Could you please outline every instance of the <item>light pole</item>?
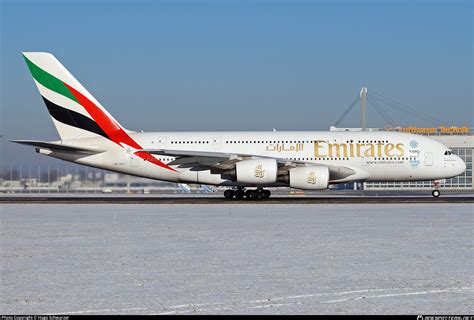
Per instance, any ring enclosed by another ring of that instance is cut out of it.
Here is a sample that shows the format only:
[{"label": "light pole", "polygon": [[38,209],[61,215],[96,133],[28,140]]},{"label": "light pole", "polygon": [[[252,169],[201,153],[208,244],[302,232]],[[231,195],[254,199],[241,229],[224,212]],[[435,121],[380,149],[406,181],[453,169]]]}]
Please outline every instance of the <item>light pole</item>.
[{"label": "light pole", "polygon": [[39,187],[41,184],[41,167],[42,166],[38,165],[38,185],[37,183],[38,187],[38,193],[40,193],[40,187]]},{"label": "light pole", "polygon": [[47,193],[51,192],[50,191],[50,165],[48,165],[48,184],[47,191],[48,189]]},{"label": "light pole", "polygon": [[57,189],[57,193],[59,193],[60,180],[59,171],[59,165],[57,165],[56,177],[56,181],[58,186]]}]

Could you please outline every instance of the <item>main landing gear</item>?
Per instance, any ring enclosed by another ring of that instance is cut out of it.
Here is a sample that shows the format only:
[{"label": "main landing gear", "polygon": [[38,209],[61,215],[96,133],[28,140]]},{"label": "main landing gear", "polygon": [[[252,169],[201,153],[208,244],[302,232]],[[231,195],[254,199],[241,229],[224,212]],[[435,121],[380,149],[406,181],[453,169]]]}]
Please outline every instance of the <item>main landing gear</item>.
[{"label": "main landing gear", "polygon": [[440,196],[440,193],[439,188],[440,182],[438,181],[434,181],[434,188],[435,188],[432,192],[432,196],[436,198]]},{"label": "main landing gear", "polygon": [[265,199],[269,198],[271,196],[271,192],[268,190],[261,188],[245,190],[245,188],[240,187],[236,189],[229,189],[224,192],[224,197],[227,199],[231,199],[235,197],[238,200],[245,198],[250,200]]}]

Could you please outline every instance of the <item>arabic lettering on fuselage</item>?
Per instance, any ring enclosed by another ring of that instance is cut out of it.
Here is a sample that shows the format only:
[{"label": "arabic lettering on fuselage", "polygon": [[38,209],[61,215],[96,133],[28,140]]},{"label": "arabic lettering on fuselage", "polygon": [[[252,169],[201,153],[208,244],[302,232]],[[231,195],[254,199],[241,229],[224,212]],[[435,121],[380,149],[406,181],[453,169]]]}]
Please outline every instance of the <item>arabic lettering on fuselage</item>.
[{"label": "arabic lettering on fuselage", "polygon": [[296,152],[303,151],[304,149],[304,144],[300,143],[292,144],[279,143],[275,144],[271,144],[267,145],[266,149],[267,151],[276,152]]}]

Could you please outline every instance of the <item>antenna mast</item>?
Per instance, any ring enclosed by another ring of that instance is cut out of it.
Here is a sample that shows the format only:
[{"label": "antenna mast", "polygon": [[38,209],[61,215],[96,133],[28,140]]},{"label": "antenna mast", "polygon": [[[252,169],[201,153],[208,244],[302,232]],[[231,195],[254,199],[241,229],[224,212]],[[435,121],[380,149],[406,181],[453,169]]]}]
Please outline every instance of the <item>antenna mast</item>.
[{"label": "antenna mast", "polygon": [[361,104],[360,124],[361,129],[364,131],[366,130],[366,99],[367,89],[366,87],[362,87],[360,92]]}]

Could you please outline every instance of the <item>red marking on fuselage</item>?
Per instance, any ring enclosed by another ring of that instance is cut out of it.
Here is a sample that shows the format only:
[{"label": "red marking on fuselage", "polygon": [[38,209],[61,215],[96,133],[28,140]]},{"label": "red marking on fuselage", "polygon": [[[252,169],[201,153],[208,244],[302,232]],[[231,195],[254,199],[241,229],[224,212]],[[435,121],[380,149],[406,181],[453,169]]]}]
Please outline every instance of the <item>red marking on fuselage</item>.
[{"label": "red marking on fuselage", "polygon": [[[65,85],[79,102],[86,110],[94,120],[112,141],[123,147],[122,143],[127,145],[135,149],[144,149],[134,140],[115,122],[100,108],[77,90],[65,83]],[[176,172],[176,170],[157,159],[151,154],[144,152],[135,152],[136,155],[141,158],[154,164],[172,171]]]}]

